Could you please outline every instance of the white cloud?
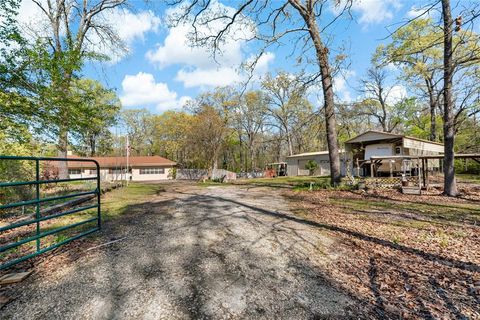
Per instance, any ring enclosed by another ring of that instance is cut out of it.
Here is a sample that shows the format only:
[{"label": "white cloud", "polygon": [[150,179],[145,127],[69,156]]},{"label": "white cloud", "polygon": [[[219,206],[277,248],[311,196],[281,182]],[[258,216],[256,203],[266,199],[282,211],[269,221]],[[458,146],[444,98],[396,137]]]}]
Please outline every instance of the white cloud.
[{"label": "white cloud", "polygon": [[122,94],[120,97],[122,104],[127,107],[155,106],[159,112],[166,110],[178,108],[183,106],[191,98],[186,96],[178,97],[177,93],[169,89],[167,83],[156,82],[153,75],[148,73],[140,72],[135,75],[126,75],[122,82]]},{"label": "white cloud", "polygon": [[227,67],[221,67],[217,68],[211,68],[207,69],[197,68],[190,71],[183,69],[179,70],[175,79],[176,80],[182,82],[186,88],[199,87],[209,86],[213,87],[218,86],[225,86],[233,84],[242,80],[243,78],[237,71],[235,68]]},{"label": "white cloud", "polygon": [[115,31],[125,47],[126,51],[119,50],[115,47],[111,47],[107,45],[102,45],[100,37],[96,34],[90,34],[91,42],[96,44],[92,49],[97,52],[104,54],[111,58],[110,63],[116,63],[125,57],[128,53],[132,51],[132,46],[135,41],[143,41],[146,33],[151,32],[157,32],[160,24],[160,18],[155,15],[152,11],[143,11],[136,13],[134,13],[124,8],[113,8],[115,9],[105,11],[99,19],[99,23],[110,28]]},{"label": "white cloud", "polygon": [[108,12],[105,17],[112,27],[117,32],[119,37],[128,44],[130,44],[136,40],[144,40],[144,35],[148,32],[157,32],[160,24],[160,18],[155,15],[152,11],[144,11],[137,13],[133,13],[126,9],[115,9]]},{"label": "white cloud", "polygon": [[336,95],[343,101],[347,102],[352,101],[352,98],[351,93],[349,89],[348,81],[356,75],[355,71],[351,70],[347,70],[341,73],[340,73],[334,77],[333,82],[333,88]]},{"label": "white cloud", "polygon": [[261,55],[259,59],[257,61],[255,68],[255,72],[260,75],[264,74],[268,72],[269,64],[272,63],[275,58],[275,54],[271,52],[265,52],[265,53]]},{"label": "white cloud", "polygon": [[429,6],[419,7],[416,6],[412,6],[408,12],[406,14],[406,18],[411,19],[416,18],[421,16],[423,18],[428,18],[435,19],[438,15],[438,11],[433,9]]},{"label": "white cloud", "polygon": [[[38,36],[45,36],[51,33],[51,27],[45,14],[37,4],[30,0],[25,0],[21,2],[17,17],[18,24],[23,35],[27,40],[34,40]],[[47,5],[46,0],[40,0],[39,2],[44,8]],[[63,34],[64,31],[62,27],[61,33]]]},{"label": "white cloud", "polygon": [[386,100],[387,105],[388,104],[393,105],[399,102],[405,98],[407,97],[407,91],[405,87],[401,85],[395,85],[390,88],[388,96]]},{"label": "white cloud", "polygon": [[352,10],[357,12],[360,14],[359,23],[366,25],[373,24],[382,22],[393,18],[395,12],[401,8],[401,3],[397,0],[356,0],[358,1],[353,1]]},{"label": "white cloud", "polygon": [[[155,15],[152,11],[141,11],[137,13],[132,12],[124,8],[108,9],[95,17],[94,23],[98,26],[111,28],[123,42],[128,52],[132,50],[132,46],[135,41],[143,41],[144,37],[147,32],[157,32],[160,24],[160,18]],[[18,13],[18,20],[21,27],[26,38],[32,40],[39,36],[50,36],[52,32],[45,13],[32,0],[23,0]],[[89,40],[87,43],[90,47],[90,49],[103,54],[111,58],[111,62],[116,63],[124,57],[126,52],[122,52],[116,48],[103,44],[99,36],[91,29],[87,35]],[[40,4],[44,7],[47,7],[46,0],[40,0]],[[65,34],[65,30],[61,30],[61,36]]]},{"label": "white cloud", "polygon": [[[242,71],[240,67],[245,58],[243,52],[247,43],[245,39],[253,36],[255,26],[248,18],[241,17],[238,23],[234,24],[221,42],[214,58],[211,43],[200,46],[192,46],[192,38],[194,34],[194,29],[189,22],[170,28],[164,41],[154,49],[147,52],[146,57],[149,61],[160,68],[164,68],[173,65],[180,65],[181,67],[177,74],[175,80],[183,82],[185,87],[203,87],[223,85],[228,85],[243,79]],[[218,31],[224,28],[229,19],[218,18],[204,25],[200,22],[196,29],[201,38],[207,36],[216,35]],[[221,4],[217,1],[212,1],[208,12],[204,12],[197,20],[202,22],[203,16],[222,16],[234,13],[234,8]],[[273,53],[267,53],[260,58],[257,73],[261,72],[265,73],[269,63],[274,57]],[[179,13],[180,9],[168,9],[167,18]]]},{"label": "white cloud", "polygon": [[221,47],[222,53],[215,57],[216,61],[213,59],[211,51],[207,46],[201,46],[191,47],[189,40],[189,33],[192,32],[191,26],[182,25],[170,29],[163,45],[158,46],[155,50],[149,50],[146,54],[147,59],[161,68],[177,64],[184,64],[194,66],[200,68],[213,68],[219,65],[224,65],[240,64],[242,60],[241,41],[228,41]]}]

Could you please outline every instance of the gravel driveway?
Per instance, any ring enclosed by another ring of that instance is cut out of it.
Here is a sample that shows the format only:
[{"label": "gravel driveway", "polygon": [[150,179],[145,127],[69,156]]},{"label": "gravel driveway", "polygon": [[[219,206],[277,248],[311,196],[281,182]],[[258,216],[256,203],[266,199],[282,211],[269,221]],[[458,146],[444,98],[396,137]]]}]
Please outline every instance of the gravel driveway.
[{"label": "gravel driveway", "polygon": [[53,272],[33,275],[15,288],[13,301],[0,310],[0,319],[181,319],[279,318],[284,319],[329,318],[336,319],[347,316],[347,311],[355,305],[352,299],[337,289],[322,275],[321,266],[334,257],[333,242],[319,230],[289,219],[288,205],[277,190],[259,188],[249,189],[236,186],[200,187],[181,184],[168,186],[168,191],[152,198],[150,202],[129,208],[129,214],[105,225],[100,237],[100,243],[115,238],[127,237],[115,243],[84,252],[73,262],[54,265]]}]

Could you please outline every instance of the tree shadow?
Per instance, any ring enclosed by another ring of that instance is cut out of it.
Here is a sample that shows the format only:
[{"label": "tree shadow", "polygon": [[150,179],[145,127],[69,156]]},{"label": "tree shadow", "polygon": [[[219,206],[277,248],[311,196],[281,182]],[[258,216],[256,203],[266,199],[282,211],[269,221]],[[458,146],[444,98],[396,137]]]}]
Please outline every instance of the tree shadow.
[{"label": "tree shadow", "polygon": [[[32,318],[74,318],[81,314],[95,318],[158,318],[162,316],[174,318],[248,318],[329,319],[350,318],[344,309],[356,303],[332,281],[326,278],[318,265],[308,260],[306,248],[317,250],[315,241],[306,237],[299,231],[283,224],[284,218],[267,219],[253,215],[251,209],[231,202],[192,193],[183,198],[132,205],[127,208],[123,216],[113,220],[107,220],[95,243],[105,243],[114,237],[127,239],[88,251],[75,252],[66,246],[56,253],[71,259],[71,263],[55,265],[51,276],[34,277],[17,287],[15,300],[2,309],[3,316],[36,315]],[[59,274],[56,268],[65,268]]]},{"label": "tree shadow", "polygon": [[474,263],[454,259],[427,252],[389,241],[344,228],[332,225],[320,223],[312,220],[309,220],[284,213],[272,211],[257,207],[231,199],[214,196],[208,196],[219,200],[234,203],[248,208],[256,212],[263,214],[288,220],[318,228],[325,229],[338,232],[343,233],[361,240],[372,242],[393,249],[416,255],[427,260],[443,264],[449,267],[453,267],[464,270],[480,272],[480,266]]}]

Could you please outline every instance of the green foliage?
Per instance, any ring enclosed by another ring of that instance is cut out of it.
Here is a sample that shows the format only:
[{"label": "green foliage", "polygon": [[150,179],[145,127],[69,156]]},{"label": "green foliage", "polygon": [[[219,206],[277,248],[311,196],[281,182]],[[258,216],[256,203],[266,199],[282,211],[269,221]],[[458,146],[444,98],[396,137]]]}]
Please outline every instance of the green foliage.
[{"label": "green foliage", "polygon": [[314,175],[315,172],[318,168],[318,163],[314,160],[309,160],[305,165],[305,169],[309,170],[309,174],[310,176]]},{"label": "green foliage", "polygon": [[119,99],[114,91],[105,88],[97,81],[85,79],[75,81],[72,90],[73,91],[71,96],[73,101],[76,105],[79,115],[75,123],[75,127],[72,127],[71,131],[78,139],[82,147],[88,146],[85,155],[94,156],[100,154],[106,154],[112,151],[112,135],[109,128],[117,123],[118,115],[121,107]]},{"label": "green foliage", "polygon": [[160,115],[154,116],[154,133],[155,135],[154,150],[164,157],[177,161],[180,165],[184,165],[186,161],[186,149],[188,148],[187,141],[188,128],[189,128],[192,116],[184,112],[170,111],[166,111]]},{"label": "green foliage", "polygon": [[171,169],[169,173],[169,176],[168,177],[175,180],[177,176],[177,168],[175,167]]},{"label": "green foliage", "polygon": [[16,21],[20,4],[20,0],[1,0],[0,3],[0,65],[0,89],[7,90],[20,84],[25,78],[22,68],[22,57],[24,52],[25,42],[21,35]]},{"label": "green foliage", "polygon": [[[0,181],[4,182],[25,181],[31,181],[35,180],[35,164],[33,161],[17,160],[2,160],[0,163]],[[31,143],[21,143],[13,141],[6,136],[5,133],[0,133],[0,155],[31,156],[37,152],[37,146]],[[31,186],[18,186],[16,187],[0,188],[0,204],[3,204],[32,199],[33,194],[33,190]]]},{"label": "green foliage", "polygon": [[155,153],[153,141],[153,138],[155,134],[155,122],[154,117],[147,109],[141,109],[135,110],[133,109],[123,110],[121,117],[127,131],[131,148],[134,155],[151,155]]}]

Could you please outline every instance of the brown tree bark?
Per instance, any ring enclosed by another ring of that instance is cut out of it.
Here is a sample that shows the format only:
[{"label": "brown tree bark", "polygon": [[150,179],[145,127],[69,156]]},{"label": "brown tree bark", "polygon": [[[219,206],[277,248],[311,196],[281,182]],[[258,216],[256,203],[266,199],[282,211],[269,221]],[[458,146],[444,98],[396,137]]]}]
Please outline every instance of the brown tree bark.
[{"label": "brown tree bark", "polygon": [[436,131],[436,113],[438,100],[434,92],[432,81],[430,78],[426,78],[428,79],[425,79],[427,87],[428,95],[429,95],[430,113],[430,141],[435,141],[437,140]]},{"label": "brown tree bark", "polygon": [[456,196],[457,194],[454,165],[454,153],[455,131],[455,121],[453,111],[452,86],[453,74],[453,38],[452,34],[453,30],[452,26],[453,22],[451,13],[450,0],[442,0],[442,13],[444,28],[444,84],[443,91],[444,105],[443,120],[445,153],[444,154],[444,194],[448,196]]},{"label": "brown tree bark", "polygon": [[293,7],[297,9],[307,25],[309,33],[314,45],[318,62],[319,63],[322,86],[324,101],[324,107],[326,126],[327,142],[329,153],[330,167],[331,185],[339,185],[341,178],[339,150],[336,128],[336,124],[334,98],[332,74],[329,62],[329,53],[328,49],[323,43],[317,23],[313,3],[308,0],[306,6],[302,6],[297,0],[289,0]]}]

